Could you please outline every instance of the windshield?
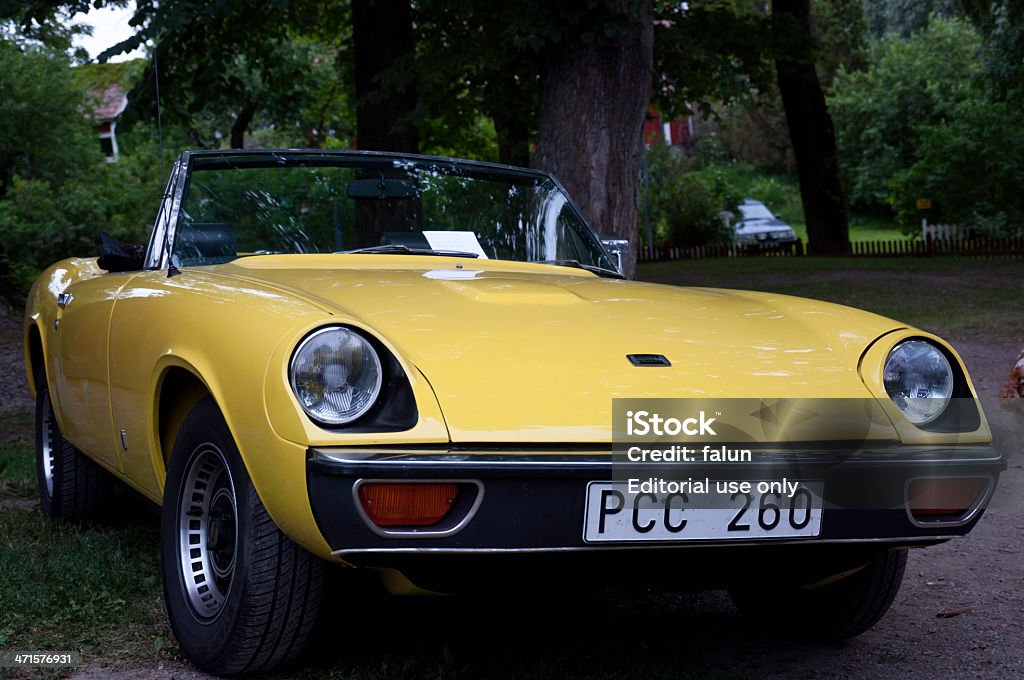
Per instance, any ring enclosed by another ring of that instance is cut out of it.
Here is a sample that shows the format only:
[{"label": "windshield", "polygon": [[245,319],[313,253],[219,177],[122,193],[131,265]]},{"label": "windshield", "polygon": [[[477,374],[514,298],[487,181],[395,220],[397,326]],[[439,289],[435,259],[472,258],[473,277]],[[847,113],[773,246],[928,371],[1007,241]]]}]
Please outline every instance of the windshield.
[{"label": "windshield", "polygon": [[383,254],[440,254],[530,262],[568,260],[588,267],[615,270],[601,243],[570,204],[564,192],[549,178],[541,174],[454,161],[375,156],[333,155],[250,154],[234,156],[194,156],[176,228],[172,259],[176,267],[216,264],[247,256],[266,254],[339,253],[360,250]]},{"label": "windshield", "polygon": [[748,202],[739,205],[739,209],[744,219],[748,220],[765,219],[773,219],[774,215],[761,203],[757,202]]}]

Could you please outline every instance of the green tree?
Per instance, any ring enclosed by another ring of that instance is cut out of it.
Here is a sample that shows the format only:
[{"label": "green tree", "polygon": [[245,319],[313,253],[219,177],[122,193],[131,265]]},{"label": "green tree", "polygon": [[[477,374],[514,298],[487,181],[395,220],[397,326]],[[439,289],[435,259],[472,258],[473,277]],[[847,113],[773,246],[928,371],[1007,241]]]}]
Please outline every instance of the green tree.
[{"label": "green tree", "polygon": [[[82,49],[73,49],[72,39],[77,35],[88,32],[88,28],[81,25],[72,23],[71,19],[77,12],[86,12],[91,6],[90,0],[71,0],[64,2],[55,2],[51,0],[0,0],[0,38],[21,45],[40,45],[62,53],[72,52],[75,61],[81,63],[88,59],[88,54]],[[120,1],[112,4],[124,4]]]},{"label": "green tree", "polygon": [[955,118],[965,102],[985,98],[976,81],[983,67],[979,58],[980,38],[967,22],[960,20],[937,20],[907,40],[892,35],[871,49],[869,69],[856,72],[839,71],[830,103],[837,125],[837,142],[843,162],[843,177],[852,203],[861,209],[885,210],[891,191],[890,182],[895,174],[910,167],[919,157],[919,148],[936,125]]},{"label": "green tree", "polygon": [[849,239],[846,203],[839,175],[839,163],[834,128],[815,65],[816,55],[809,45],[811,38],[811,13],[809,0],[772,0],[773,18],[781,33],[792,31],[797,37],[793,47],[779,54],[775,60],[778,83],[794,153],[810,247],[816,252],[844,252],[848,246]]},{"label": "green tree", "polygon": [[8,39],[0,39],[0,198],[7,192],[15,177],[59,183],[66,178],[80,173],[99,159],[99,149],[91,122],[80,112],[87,108],[84,93],[73,80],[66,55],[58,50],[39,45],[21,45]]},{"label": "green tree", "polygon": [[1007,103],[974,99],[961,102],[947,121],[922,127],[919,133],[918,158],[911,166],[896,172],[892,179],[890,200],[899,220],[907,230],[916,230],[921,214],[916,208],[916,198],[930,198],[932,206],[926,214],[932,222],[961,224],[991,236],[1024,236],[1024,143],[1024,115],[1019,108]]},{"label": "green tree", "polygon": [[726,179],[713,169],[697,170],[692,167],[693,163],[677,150],[664,146],[656,146],[646,150],[649,178],[641,187],[641,194],[650,206],[650,217],[653,223],[654,246],[665,244],[680,247],[731,242],[734,233],[721,216],[725,212],[735,212],[739,199]]},{"label": "green tree", "polygon": [[[538,124],[540,54],[551,41],[557,39],[557,25],[538,2],[506,3],[472,0],[422,0],[417,3],[418,70],[421,122],[428,149],[467,148],[478,156],[487,157],[488,138],[493,134],[492,160],[528,167]],[[489,119],[490,123],[481,125],[481,119]]]},{"label": "green tree", "polygon": [[[125,241],[144,243],[148,238],[162,192],[161,165],[154,130],[140,126],[122,137],[122,153],[117,163],[105,163],[98,152],[68,162],[82,171],[58,180],[14,177],[11,187],[0,202],[0,295],[18,302],[41,270],[53,262],[69,256],[88,256],[96,252],[100,230],[104,230]],[[174,129],[164,131],[169,145],[179,148],[184,142],[184,134]],[[90,149],[98,149],[97,139],[91,138]]]},{"label": "green tree", "polygon": [[[811,0],[773,0],[770,4],[708,0],[673,7],[666,18],[660,13],[657,22],[655,73],[659,74],[662,110],[672,112],[685,108],[680,102],[697,102],[704,113],[711,113],[711,101],[730,103],[749,101],[751,88],[758,93],[761,103],[774,104],[773,83],[777,84],[798,175],[811,245],[822,251],[845,248],[849,238],[842,187],[840,183],[834,131],[817,68],[818,62],[828,65],[833,59],[822,50],[812,31]],[[858,25],[855,10],[845,6],[831,16],[847,25]]]},{"label": "green tree", "polygon": [[958,3],[962,0],[864,0],[864,9],[870,34],[876,41],[892,35],[905,39],[926,28],[934,15],[943,18],[952,18],[958,15],[959,11]]},{"label": "green tree", "polygon": [[[82,81],[88,82],[95,74],[73,70],[64,49],[42,46],[36,41],[17,41],[0,39],[0,295],[15,300],[25,293],[40,269],[56,260],[73,255],[86,256],[95,251],[100,228],[135,242],[146,239],[162,190],[159,154],[152,130],[141,129],[122,137],[122,155],[119,163],[104,162],[94,124],[90,118],[91,104]],[[169,144],[182,142],[169,131]]]},{"label": "green tree", "polygon": [[[783,107],[777,84],[773,80],[762,83],[753,83],[730,104],[723,107],[717,121],[717,140],[727,155],[736,160],[752,164],[773,172],[785,172],[795,176],[797,170]],[[831,92],[835,75],[839,70],[854,71],[863,69],[867,62],[866,22],[864,16],[862,0],[814,0],[811,4],[811,32],[819,47],[817,70],[823,88],[827,93]]]},{"label": "green tree", "polygon": [[867,64],[868,29],[863,0],[813,0],[811,4],[811,22],[812,34],[820,46],[821,54],[819,69],[821,80],[826,91],[830,91],[837,72],[841,68],[848,72],[863,70]]},{"label": "green tree", "polygon": [[984,38],[983,54],[988,76],[987,84],[989,97],[1012,102],[1017,106],[1024,105],[1024,3],[1019,0],[959,0],[964,13]]},{"label": "green tree", "polygon": [[331,3],[292,3],[269,0],[243,0],[228,3],[211,0],[177,3],[158,3],[151,0],[139,0],[132,22],[138,33],[100,55],[100,60],[153,42],[155,52],[143,75],[129,94],[129,104],[122,121],[126,127],[138,120],[156,121],[157,70],[163,120],[186,127],[193,146],[220,146],[225,139],[232,148],[241,148],[253,127],[274,128],[280,141],[321,147],[328,136],[351,136],[351,122],[344,105],[350,91],[338,85],[337,43],[320,38],[332,34],[337,41],[348,35],[347,12],[334,12]]}]

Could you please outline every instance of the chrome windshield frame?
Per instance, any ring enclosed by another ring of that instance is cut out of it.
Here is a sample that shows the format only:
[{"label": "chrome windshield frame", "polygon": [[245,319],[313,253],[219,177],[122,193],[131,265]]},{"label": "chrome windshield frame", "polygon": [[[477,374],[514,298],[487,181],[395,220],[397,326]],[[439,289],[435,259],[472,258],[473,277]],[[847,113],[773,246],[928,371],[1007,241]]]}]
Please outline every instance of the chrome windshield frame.
[{"label": "chrome windshield frame", "polygon": [[160,270],[167,269],[177,221],[185,185],[184,179],[189,165],[190,152],[183,152],[174,163],[168,178],[146,252],[144,263],[144,270]]}]

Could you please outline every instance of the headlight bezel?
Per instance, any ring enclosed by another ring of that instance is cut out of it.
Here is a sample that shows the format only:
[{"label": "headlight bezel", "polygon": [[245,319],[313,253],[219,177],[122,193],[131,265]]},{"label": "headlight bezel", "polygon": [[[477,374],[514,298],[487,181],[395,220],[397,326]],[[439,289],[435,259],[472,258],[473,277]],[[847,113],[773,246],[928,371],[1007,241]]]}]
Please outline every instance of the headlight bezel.
[{"label": "headlight bezel", "polygon": [[[410,378],[407,371],[416,369],[405,365],[397,359],[396,351],[369,330],[352,323],[325,320],[325,323],[307,327],[296,334],[290,344],[291,348],[286,357],[282,378],[287,395],[300,417],[326,433],[355,435],[404,432],[416,428],[420,421],[420,414]],[[359,334],[375,350],[382,369],[382,382],[375,404],[358,418],[346,424],[332,425],[321,422],[311,417],[303,408],[292,386],[292,368],[296,352],[306,339],[323,330],[340,327]]]}]

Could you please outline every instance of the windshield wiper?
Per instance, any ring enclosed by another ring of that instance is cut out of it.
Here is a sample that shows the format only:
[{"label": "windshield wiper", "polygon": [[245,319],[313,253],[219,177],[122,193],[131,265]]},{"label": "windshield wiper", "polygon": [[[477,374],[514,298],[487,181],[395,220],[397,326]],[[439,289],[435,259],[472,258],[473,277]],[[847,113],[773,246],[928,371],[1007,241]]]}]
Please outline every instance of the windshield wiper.
[{"label": "windshield wiper", "polygon": [[478,258],[479,254],[470,252],[450,250],[444,250],[421,248],[411,248],[405,245],[393,244],[388,244],[343,251],[337,251],[333,254],[401,254]]},{"label": "windshield wiper", "polygon": [[611,278],[624,279],[625,277],[619,272],[601,267],[585,264],[573,259],[557,259],[553,260],[535,261],[536,264],[544,264],[582,269],[597,274],[602,277]]}]

